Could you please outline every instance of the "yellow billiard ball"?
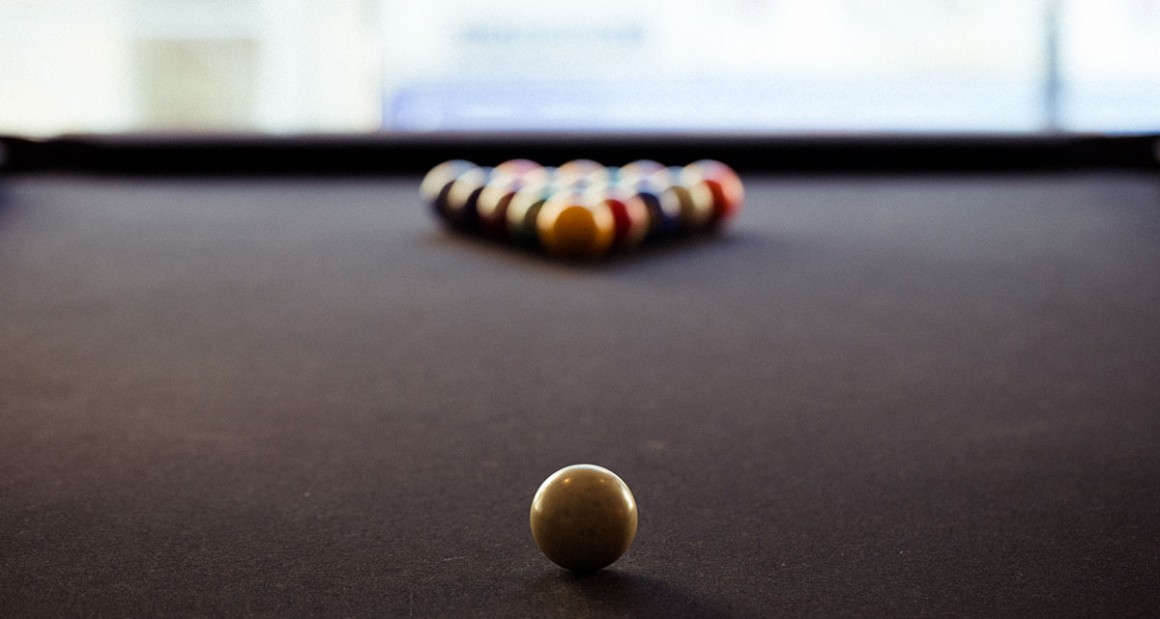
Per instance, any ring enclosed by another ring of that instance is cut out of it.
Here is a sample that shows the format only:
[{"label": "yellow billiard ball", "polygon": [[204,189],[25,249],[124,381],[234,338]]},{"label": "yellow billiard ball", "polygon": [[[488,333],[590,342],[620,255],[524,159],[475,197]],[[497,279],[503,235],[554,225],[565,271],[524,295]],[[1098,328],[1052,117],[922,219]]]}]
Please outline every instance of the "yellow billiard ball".
[{"label": "yellow billiard ball", "polygon": [[544,555],[559,566],[577,572],[592,572],[612,564],[630,547],[637,529],[638,515],[636,502],[628,486],[613,472],[599,466],[588,464],[577,464],[560,469],[545,480],[533,498],[530,515],[531,534]]},{"label": "yellow billiard ball", "polygon": [[616,229],[615,217],[609,207],[590,193],[565,190],[555,194],[544,203],[536,218],[536,229],[541,244],[549,253],[565,258],[579,260],[589,260],[601,257],[608,253],[615,239]]}]

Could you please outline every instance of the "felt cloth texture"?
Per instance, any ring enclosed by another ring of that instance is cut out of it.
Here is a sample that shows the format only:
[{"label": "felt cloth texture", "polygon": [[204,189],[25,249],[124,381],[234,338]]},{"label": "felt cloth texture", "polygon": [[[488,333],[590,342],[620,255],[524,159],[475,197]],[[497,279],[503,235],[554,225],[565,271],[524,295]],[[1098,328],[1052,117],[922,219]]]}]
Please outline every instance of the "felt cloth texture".
[{"label": "felt cloth texture", "polygon": [[[565,264],[445,232],[418,200],[418,177],[371,179],[163,179],[26,176],[0,180],[0,616],[613,616],[1154,617],[1160,600],[1160,178],[1140,172],[1071,175],[747,177],[748,203],[730,231],[717,238],[668,246],[601,265]],[[527,527],[530,501],[540,482],[559,467],[582,461],[609,467],[631,486],[640,507],[640,529],[632,549],[608,570],[580,579],[539,556]]]}]

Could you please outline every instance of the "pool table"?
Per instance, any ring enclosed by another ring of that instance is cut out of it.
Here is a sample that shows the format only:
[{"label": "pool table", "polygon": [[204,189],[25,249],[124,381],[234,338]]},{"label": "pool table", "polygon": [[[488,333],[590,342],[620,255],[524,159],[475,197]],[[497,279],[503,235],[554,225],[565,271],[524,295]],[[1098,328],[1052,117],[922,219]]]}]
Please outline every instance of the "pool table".
[{"label": "pool table", "polygon": [[[746,207],[725,232],[595,264],[563,262],[445,231],[418,198],[419,166],[356,174],[126,173],[57,165],[0,176],[0,616],[755,617],[1142,617],[1160,614],[1160,173],[1137,166],[1006,170],[793,170],[746,161]],[[548,474],[572,463],[596,463],[619,473],[635,494],[641,520],[635,542],[620,562],[588,576],[566,573],[538,553],[527,524],[531,497]],[[692,152],[658,153],[653,158],[677,164]]]}]

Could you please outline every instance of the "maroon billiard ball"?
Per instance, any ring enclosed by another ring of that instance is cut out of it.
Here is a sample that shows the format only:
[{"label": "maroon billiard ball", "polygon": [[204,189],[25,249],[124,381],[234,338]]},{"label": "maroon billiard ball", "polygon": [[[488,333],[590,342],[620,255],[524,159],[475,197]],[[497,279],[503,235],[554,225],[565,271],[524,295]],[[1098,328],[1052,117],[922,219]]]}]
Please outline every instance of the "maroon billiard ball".
[{"label": "maroon billiard ball", "polygon": [[607,206],[614,218],[615,228],[613,247],[618,250],[629,250],[639,247],[643,242],[649,230],[650,218],[647,206],[637,195],[617,186],[612,186],[596,190],[597,199]]}]

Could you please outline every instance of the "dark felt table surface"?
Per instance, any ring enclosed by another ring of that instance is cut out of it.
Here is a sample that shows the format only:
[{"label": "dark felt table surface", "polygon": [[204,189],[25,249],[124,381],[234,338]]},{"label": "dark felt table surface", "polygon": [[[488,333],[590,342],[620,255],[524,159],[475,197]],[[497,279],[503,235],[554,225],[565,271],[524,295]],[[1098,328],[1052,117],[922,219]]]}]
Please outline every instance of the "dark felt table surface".
[{"label": "dark felt table surface", "polygon": [[[1156,616],[1160,601],[1160,177],[1137,172],[1019,176],[748,177],[748,207],[725,237],[594,267],[561,264],[448,235],[417,201],[418,179],[148,179],[27,176],[0,182],[0,616],[814,616],[965,617]],[[576,461],[602,464],[619,473],[634,490],[642,515],[635,545],[613,568],[586,578],[573,578],[538,555],[526,522],[531,496],[546,475]]]}]

